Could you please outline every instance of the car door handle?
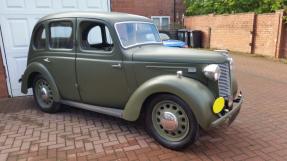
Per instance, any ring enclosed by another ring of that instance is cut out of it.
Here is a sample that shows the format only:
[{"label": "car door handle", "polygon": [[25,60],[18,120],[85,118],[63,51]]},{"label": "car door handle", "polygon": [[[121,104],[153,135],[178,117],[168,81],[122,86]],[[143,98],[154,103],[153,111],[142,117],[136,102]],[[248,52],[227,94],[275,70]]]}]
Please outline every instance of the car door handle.
[{"label": "car door handle", "polygon": [[112,68],[121,68],[121,64],[119,63],[117,64],[112,65]]},{"label": "car door handle", "polygon": [[46,58],[42,60],[48,63],[52,62],[48,59],[50,58]]}]

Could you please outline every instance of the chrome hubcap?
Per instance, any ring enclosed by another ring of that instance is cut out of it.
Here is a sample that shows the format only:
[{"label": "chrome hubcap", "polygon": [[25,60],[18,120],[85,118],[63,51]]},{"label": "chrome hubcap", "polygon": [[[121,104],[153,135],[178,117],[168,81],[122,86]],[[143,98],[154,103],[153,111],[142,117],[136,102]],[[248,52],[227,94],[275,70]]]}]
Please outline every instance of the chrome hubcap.
[{"label": "chrome hubcap", "polygon": [[48,91],[45,87],[42,87],[40,90],[41,97],[43,101],[48,101],[49,100],[49,96]]},{"label": "chrome hubcap", "polygon": [[160,123],[163,127],[164,130],[169,130],[167,131],[173,132],[177,130],[178,126],[178,121],[176,115],[171,112],[164,112],[161,118],[160,119]]},{"label": "chrome hubcap", "polygon": [[41,79],[36,82],[36,87],[35,92],[38,102],[41,106],[42,107],[47,107],[47,108],[51,106],[53,103],[53,96],[52,91],[47,81],[42,79]]}]

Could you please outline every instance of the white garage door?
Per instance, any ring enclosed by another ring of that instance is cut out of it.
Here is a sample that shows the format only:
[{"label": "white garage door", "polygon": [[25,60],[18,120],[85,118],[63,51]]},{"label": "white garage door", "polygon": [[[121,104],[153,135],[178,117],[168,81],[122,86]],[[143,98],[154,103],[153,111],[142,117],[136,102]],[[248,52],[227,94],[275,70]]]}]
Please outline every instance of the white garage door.
[{"label": "white garage door", "polygon": [[34,26],[38,19],[50,13],[60,12],[65,11],[74,11],[78,10],[85,11],[110,11],[110,0],[0,0],[0,19],[1,31],[0,35],[1,51],[4,63],[8,78],[7,79],[7,85],[11,96],[21,96],[21,85],[18,81],[24,71],[26,67],[26,63],[31,33]]}]

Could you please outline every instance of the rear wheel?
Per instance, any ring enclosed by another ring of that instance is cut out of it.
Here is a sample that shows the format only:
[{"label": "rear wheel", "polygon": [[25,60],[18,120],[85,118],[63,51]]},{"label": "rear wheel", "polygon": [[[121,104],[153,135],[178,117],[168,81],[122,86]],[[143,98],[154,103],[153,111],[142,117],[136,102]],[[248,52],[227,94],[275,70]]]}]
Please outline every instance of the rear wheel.
[{"label": "rear wheel", "polygon": [[147,111],[145,117],[145,122],[146,128],[151,135],[161,144],[166,147],[176,150],[181,149],[187,146],[192,143],[197,139],[199,128],[199,126],[194,116],[190,107],[182,100],[176,96],[168,94],[160,94],[151,99],[151,100],[148,104]]},{"label": "rear wheel", "polygon": [[40,75],[37,75],[34,79],[33,84],[33,88],[34,98],[39,108],[43,111],[49,113],[54,113],[58,112],[60,108],[60,104],[54,101],[54,94],[49,83],[45,78]]}]

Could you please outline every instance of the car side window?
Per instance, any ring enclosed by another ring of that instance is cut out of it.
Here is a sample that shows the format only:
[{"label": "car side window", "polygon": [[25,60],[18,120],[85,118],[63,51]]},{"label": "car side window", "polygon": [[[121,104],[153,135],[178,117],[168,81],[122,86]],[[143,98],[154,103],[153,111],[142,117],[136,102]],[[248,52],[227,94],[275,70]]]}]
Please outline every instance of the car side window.
[{"label": "car side window", "polygon": [[50,47],[56,49],[72,49],[73,47],[73,23],[68,21],[56,21],[58,22],[54,22],[50,23],[49,30],[50,28]]},{"label": "car side window", "polygon": [[34,36],[35,34],[34,39],[34,44],[33,42],[35,49],[41,50],[39,49],[45,49],[46,47],[46,36],[45,27],[42,25],[40,26],[36,29]]},{"label": "car side window", "polygon": [[96,26],[91,29],[90,30],[88,33],[87,42],[89,45],[102,44],[103,42],[102,37],[101,28],[100,26]]},{"label": "car side window", "polygon": [[101,23],[88,21],[83,21],[80,25],[81,42],[80,42],[82,50],[83,49],[88,50],[107,51],[111,51],[113,48],[113,43],[109,30],[107,26]]}]

